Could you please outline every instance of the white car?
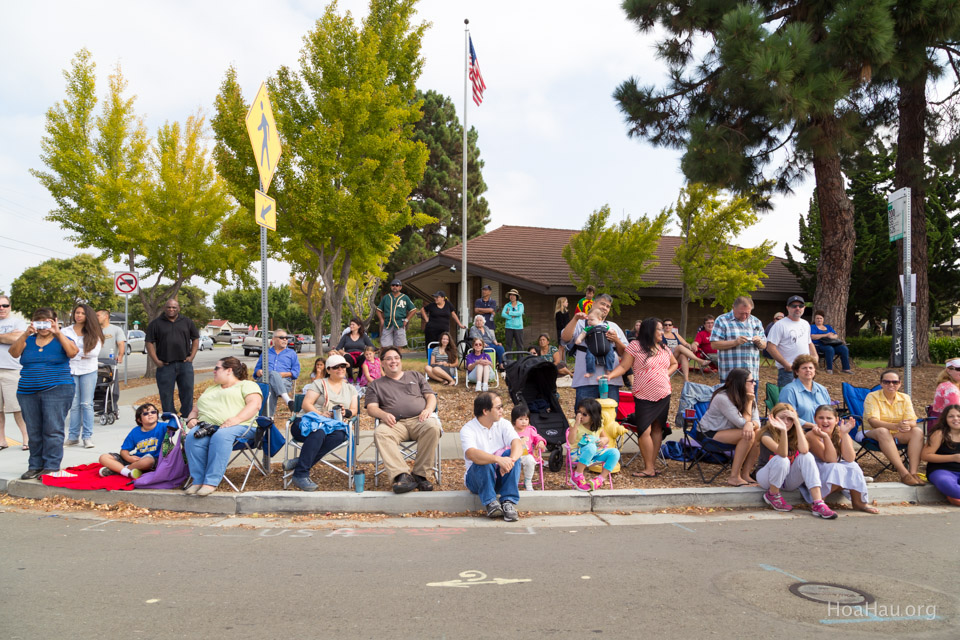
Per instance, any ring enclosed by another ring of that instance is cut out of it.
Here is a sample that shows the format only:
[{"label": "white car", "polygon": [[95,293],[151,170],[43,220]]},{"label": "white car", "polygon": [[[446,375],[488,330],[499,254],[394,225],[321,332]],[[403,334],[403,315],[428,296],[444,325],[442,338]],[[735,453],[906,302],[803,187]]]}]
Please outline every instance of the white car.
[{"label": "white car", "polygon": [[125,351],[128,356],[131,352],[146,353],[145,344],[145,332],[141,330],[130,330],[127,335]]},{"label": "white car", "polygon": [[201,335],[199,339],[199,350],[201,351],[209,349],[213,349],[214,343],[213,338],[207,335]]}]

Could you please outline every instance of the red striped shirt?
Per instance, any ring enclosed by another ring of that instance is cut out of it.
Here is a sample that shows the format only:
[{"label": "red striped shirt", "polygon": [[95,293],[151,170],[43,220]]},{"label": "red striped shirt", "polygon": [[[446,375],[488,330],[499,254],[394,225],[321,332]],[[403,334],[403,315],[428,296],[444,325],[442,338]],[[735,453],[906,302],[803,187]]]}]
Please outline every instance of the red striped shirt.
[{"label": "red striped shirt", "polygon": [[632,389],[635,398],[650,401],[658,401],[672,393],[668,372],[670,365],[670,352],[664,348],[658,348],[652,357],[648,357],[637,341],[631,341],[625,350],[633,357],[632,370],[633,374]]}]

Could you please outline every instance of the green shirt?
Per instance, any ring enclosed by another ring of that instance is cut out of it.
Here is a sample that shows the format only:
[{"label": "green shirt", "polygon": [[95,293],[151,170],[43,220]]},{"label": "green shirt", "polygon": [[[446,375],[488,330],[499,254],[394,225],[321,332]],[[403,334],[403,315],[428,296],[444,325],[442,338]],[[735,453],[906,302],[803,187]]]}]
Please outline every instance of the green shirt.
[{"label": "green shirt", "polygon": [[[199,420],[213,424],[220,425],[226,420],[237,415],[245,406],[247,396],[251,394],[262,396],[261,390],[258,384],[250,380],[242,380],[228,388],[215,385],[208,388],[199,398],[197,402]],[[252,425],[256,416],[241,424]]]},{"label": "green shirt", "polygon": [[384,328],[403,328],[403,324],[410,312],[416,308],[413,302],[405,293],[395,298],[392,294],[388,293],[381,300],[378,307],[383,314],[385,321]]}]

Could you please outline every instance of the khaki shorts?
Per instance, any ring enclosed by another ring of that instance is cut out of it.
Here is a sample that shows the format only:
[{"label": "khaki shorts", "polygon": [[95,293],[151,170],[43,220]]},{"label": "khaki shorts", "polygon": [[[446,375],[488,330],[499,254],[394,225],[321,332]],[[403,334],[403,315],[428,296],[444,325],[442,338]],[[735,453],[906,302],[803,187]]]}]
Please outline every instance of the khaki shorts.
[{"label": "khaki shorts", "polygon": [[391,346],[398,347],[407,347],[407,341],[405,328],[391,328],[383,329],[381,336],[381,346],[384,348]]},{"label": "khaki shorts", "polygon": [[16,413],[21,411],[16,394],[20,377],[19,370],[9,369],[0,369],[0,413]]}]

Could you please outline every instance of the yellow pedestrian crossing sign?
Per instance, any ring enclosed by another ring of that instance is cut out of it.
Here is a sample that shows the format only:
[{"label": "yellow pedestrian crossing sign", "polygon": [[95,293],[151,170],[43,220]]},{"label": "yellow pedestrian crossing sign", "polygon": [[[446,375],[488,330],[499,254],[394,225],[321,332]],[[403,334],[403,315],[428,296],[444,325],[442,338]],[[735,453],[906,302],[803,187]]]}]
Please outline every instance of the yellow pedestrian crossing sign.
[{"label": "yellow pedestrian crossing sign", "polygon": [[266,85],[262,83],[254,101],[251,106],[245,119],[246,126],[253,150],[258,168],[263,190],[268,191],[273,176],[281,153],[281,144],[272,110]]},{"label": "yellow pedestrian crossing sign", "polygon": [[257,224],[268,229],[276,231],[276,201],[257,189],[255,192],[255,216]]}]

